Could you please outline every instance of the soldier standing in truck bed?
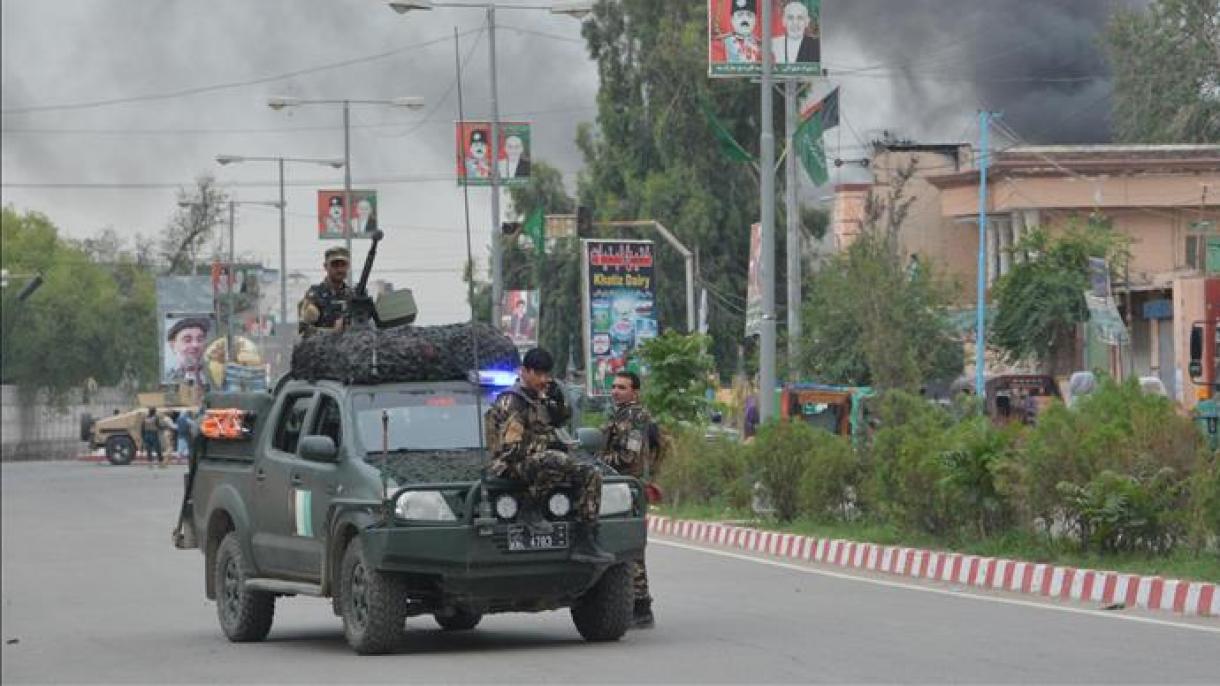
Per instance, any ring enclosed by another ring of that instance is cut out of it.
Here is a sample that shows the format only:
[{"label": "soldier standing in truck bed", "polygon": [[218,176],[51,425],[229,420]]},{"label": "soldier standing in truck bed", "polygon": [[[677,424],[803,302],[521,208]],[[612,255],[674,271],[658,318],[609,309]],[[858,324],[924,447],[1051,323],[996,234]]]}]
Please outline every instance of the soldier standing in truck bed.
[{"label": "soldier standing in truck bed", "polygon": [[324,266],[327,276],[322,282],[310,286],[299,306],[299,335],[308,336],[320,330],[342,330],[351,295],[351,290],[346,283],[350,262],[350,253],[345,247],[331,247],[324,253]]},{"label": "soldier standing in truck bed", "polygon": [[[609,419],[602,429],[604,437],[604,447],[598,458],[620,472],[647,481],[655,458],[657,439],[657,429],[648,412],[638,401],[641,383],[639,376],[633,372],[624,370],[616,373],[612,383],[611,392],[614,409]],[[639,628],[651,628],[655,625],[645,563],[642,558],[636,562],[633,572],[635,596],[633,615],[633,625]]]}]

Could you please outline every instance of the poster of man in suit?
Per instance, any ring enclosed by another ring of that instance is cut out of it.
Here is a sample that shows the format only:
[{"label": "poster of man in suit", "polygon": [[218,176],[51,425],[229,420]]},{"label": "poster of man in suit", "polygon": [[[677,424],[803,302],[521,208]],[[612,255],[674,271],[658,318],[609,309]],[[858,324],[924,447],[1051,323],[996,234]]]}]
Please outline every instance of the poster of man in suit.
[{"label": "poster of man in suit", "polygon": [[318,222],[318,238],[323,239],[341,239],[347,237],[346,225],[353,238],[370,238],[371,233],[378,228],[377,201],[377,194],[375,190],[365,189],[351,189],[350,194],[350,210],[347,206],[347,199],[344,189],[318,190],[317,202]]},{"label": "poster of man in suit", "polygon": [[[709,75],[716,77],[746,76],[751,77],[761,74],[762,40],[770,40],[774,65],[773,75],[779,78],[817,76],[821,74],[821,0],[708,0],[709,52]],[[772,22],[770,27],[762,27],[762,7],[764,2],[772,2]]]},{"label": "poster of man in suit", "polygon": [[[493,168],[491,123],[484,121],[461,121],[456,123],[456,164],[458,184],[469,186],[490,186]],[[531,124],[527,122],[501,122],[498,131],[498,151],[494,157],[496,168],[502,186],[525,185],[529,181],[531,165]]]},{"label": "poster of man in suit", "polygon": [[538,342],[538,319],[540,298],[538,290],[508,290],[503,293],[501,312],[502,312],[500,330],[507,335],[519,349],[528,349],[536,346]]}]

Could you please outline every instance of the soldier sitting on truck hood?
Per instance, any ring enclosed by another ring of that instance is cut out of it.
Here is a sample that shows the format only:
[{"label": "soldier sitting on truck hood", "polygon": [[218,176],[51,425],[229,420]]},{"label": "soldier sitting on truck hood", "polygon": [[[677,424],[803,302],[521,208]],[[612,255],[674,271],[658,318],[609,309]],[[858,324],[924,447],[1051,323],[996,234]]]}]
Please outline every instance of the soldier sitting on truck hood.
[{"label": "soldier sitting on truck hood", "polygon": [[598,518],[601,490],[601,474],[594,465],[578,461],[562,451],[549,447],[558,444],[549,413],[542,402],[552,378],[553,358],[545,349],[535,348],[528,351],[523,358],[518,381],[508,390],[500,394],[486,413],[487,443],[492,460],[488,472],[494,476],[521,481],[527,484],[535,505],[541,504],[545,496],[560,484],[571,483],[578,489],[574,511],[578,520],[570,559],[582,562],[601,565],[614,563],[614,556],[602,549],[598,540]]},{"label": "soldier sitting on truck hood", "polygon": [[309,287],[299,306],[299,334],[308,337],[320,329],[341,330],[351,297],[351,293],[346,281],[348,275],[350,259],[350,252],[345,247],[332,247],[324,253],[325,280]]}]

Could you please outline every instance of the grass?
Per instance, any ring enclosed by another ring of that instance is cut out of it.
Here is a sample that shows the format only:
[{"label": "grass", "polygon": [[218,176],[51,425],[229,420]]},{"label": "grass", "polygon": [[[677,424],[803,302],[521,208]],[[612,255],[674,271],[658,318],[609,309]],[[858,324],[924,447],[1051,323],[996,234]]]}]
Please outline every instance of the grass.
[{"label": "grass", "polygon": [[800,518],[787,523],[758,518],[749,511],[702,504],[678,506],[653,506],[652,511],[659,515],[682,519],[739,523],[762,529],[822,538],[842,539],[879,544],[935,549],[969,554],[1108,571],[1153,575],[1176,579],[1220,582],[1220,556],[1207,553],[1196,554],[1183,550],[1160,556],[1144,553],[1128,553],[1106,554],[1083,552],[1069,542],[1049,540],[1043,537],[1027,534],[1009,534],[989,539],[948,542],[928,535],[902,531],[890,525],[865,522],[843,523]]}]

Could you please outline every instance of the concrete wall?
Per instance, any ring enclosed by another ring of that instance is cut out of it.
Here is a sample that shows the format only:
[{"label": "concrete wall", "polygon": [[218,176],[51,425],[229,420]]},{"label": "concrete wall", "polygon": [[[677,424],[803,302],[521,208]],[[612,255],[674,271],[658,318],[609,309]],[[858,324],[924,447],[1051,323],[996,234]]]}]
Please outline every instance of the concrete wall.
[{"label": "concrete wall", "polygon": [[115,388],[104,388],[90,394],[86,400],[78,391],[70,394],[64,407],[60,408],[48,404],[43,393],[30,402],[19,394],[16,386],[0,385],[0,460],[71,459],[80,455],[85,449],[85,444],[80,439],[80,416],[86,412],[96,417],[108,416],[115,410],[126,411],[134,408],[135,398],[128,393]]}]

